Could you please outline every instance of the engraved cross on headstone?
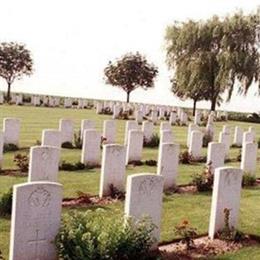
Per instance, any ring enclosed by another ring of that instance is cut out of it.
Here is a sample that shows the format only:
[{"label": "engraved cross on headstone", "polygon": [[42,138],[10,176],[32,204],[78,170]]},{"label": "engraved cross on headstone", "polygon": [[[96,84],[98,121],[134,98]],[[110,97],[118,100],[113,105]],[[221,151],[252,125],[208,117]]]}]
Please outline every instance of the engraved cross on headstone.
[{"label": "engraved cross on headstone", "polygon": [[38,249],[39,243],[42,243],[48,241],[44,238],[40,238],[39,235],[39,229],[36,229],[36,238],[32,240],[27,241],[29,242],[27,243],[35,245],[34,246],[34,252],[35,260],[40,260],[39,256],[38,255],[39,251],[38,253],[39,247]]}]

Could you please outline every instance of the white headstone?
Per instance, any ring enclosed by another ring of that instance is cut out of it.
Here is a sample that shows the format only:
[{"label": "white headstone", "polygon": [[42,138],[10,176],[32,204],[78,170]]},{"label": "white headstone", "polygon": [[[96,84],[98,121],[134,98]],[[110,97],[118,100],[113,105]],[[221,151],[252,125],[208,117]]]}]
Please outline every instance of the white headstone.
[{"label": "white headstone", "polygon": [[57,182],[58,178],[59,163],[60,153],[60,149],[56,147],[48,146],[36,146],[30,148],[30,156],[29,169],[28,180],[29,182],[36,181],[46,181]]},{"label": "white headstone", "polygon": [[192,123],[191,122],[188,126],[187,135],[187,147],[191,146],[190,145],[191,133],[193,130],[198,130],[199,129],[198,126]]},{"label": "white headstone", "polygon": [[69,142],[71,143],[73,142],[74,130],[74,124],[72,120],[68,119],[60,119],[59,124],[59,129],[61,133],[61,143]]},{"label": "white headstone", "polygon": [[128,133],[128,139],[126,157],[126,164],[127,164],[133,161],[140,161],[142,158],[143,140],[143,132],[140,130],[130,130]]},{"label": "white headstone", "polygon": [[13,144],[17,146],[19,146],[20,128],[20,120],[16,118],[4,118],[3,121],[4,142],[6,144]]},{"label": "white headstone", "polygon": [[241,187],[242,177],[242,170],[240,169],[229,167],[222,167],[216,169],[214,175],[214,181],[212,199],[210,220],[209,229],[209,238],[214,239],[215,234],[223,229],[225,224],[225,218],[224,210],[226,209],[230,210],[229,223],[230,227],[236,228],[238,220],[240,200]]},{"label": "white headstone", "polygon": [[250,143],[254,142],[254,136],[253,132],[247,131],[243,133],[243,139],[242,143],[244,144],[245,143]]},{"label": "white headstone", "polygon": [[202,148],[203,140],[203,135],[201,131],[197,130],[193,130],[192,132],[191,130],[190,137],[189,154],[191,154],[193,158],[198,159],[201,157]]},{"label": "white headstone", "polygon": [[194,120],[194,124],[196,125],[200,125],[201,123],[201,112],[198,110],[196,110]]},{"label": "white headstone", "polygon": [[161,122],[160,127],[160,131],[167,130],[171,130],[171,126],[169,122]]},{"label": "white headstone", "polygon": [[96,112],[97,114],[101,114],[103,109],[103,103],[100,101],[96,103]]},{"label": "white headstone", "polygon": [[153,135],[154,126],[152,122],[148,121],[144,121],[142,125],[142,129],[144,137],[145,142],[149,142],[151,139]]},{"label": "white headstone", "polygon": [[157,110],[152,110],[151,113],[151,121],[154,122],[152,123],[156,125],[157,123],[158,118],[158,114]]},{"label": "white headstone", "polygon": [[162,130],[164,131],[160,131],[160,144],[165,143],[172,143],[174,141],[174,137],[172,131],[170,130]]},{"label": "white headstone", "polygon": [[155,238],[157,242],[160,240],[161,211],[162,209],[163,187],[163,177],[158,175],[148,174],[133,174],[127,178],[126,196],[125,205],[125,213],[126,217],[131,217],[138,220],[148,216],[156,227],[153,233],[153,237]]},{"label": "white headstone", "polygon": [[103,137],[106,138],[106,144],[111,144],[115,143],[116,139],[116,121],[112,120],[105,120],[103,123]]},{"label": "white headstone", "polygon": [[44,129],[42,132],[42,143],[41,141],[42,146],[53,146],[59,148],[61,147],[61,132],[59,130],[51,129]]},{"label": "white headstone", "polygon": [[14,185],[13,192],[13,200],[11,226],[10,249],[10,260],[30,260],[43,259],[54,260],[58,258],[54,242],[56,236],[59,231],[62,205],[62,185],[57,183],[45,182],[32,182],[34,183],[29,183]]},{"label": "white headstone", "polygon": [[183,110],[180,115],[180,124],[183,125],[187,125],[188,121],[188,116]]},{"label": "white headstone", "polygon": [[113,119],[117,119],[119,116],[121,109],[121,105],[117,104],[113,106]]},{"label": "white headstone", "polygon": [[223,143],[211,142],[208,144],[207,159],[207,164],[210,165],[212,170],[213,170],[219,167],[223,167],[224,166],[225,154],[225,146]]},{"label": "white headstone", "polygon": [[143,112],[141,110],[137,110],[136,113],[135,117],[136,121],[138,124],[142,124],[143,120]]},{"label": "white headstone", "polygon": [[100,161],[100,152],[101,138],[101,134],[97,132],[98,131],[91,129],[93,130],[84,130],[83,137],[83,141],[81,159],[81,163],[86,164],[84,165],[94,166],[99,165]]},{"label": "white headstone", "polygon": [[67,108],[71,108],[72,106],[72,100],[69,98],[65,98],[64,101],[64,107]]},{"label": "white headstone", "polygon": [[162,143],[162,144],[159,148],[158,162],[157,171],[157,175],[160,175],[164,177],[164,190],[166,190],[175,186],[176,186],[176,180],[178,172],[180,146],[179,144],[171,143]]},{"label": "white headstone", "polygon": [[89,130],[93,129],[91,130],[95,129],[95,122],[91,120],[83,119],[85,120],[81,120],[81,132],[80,130],[81,134],[81,139],[83,139],[83,136],[84,130]]},{"label": "white headstone", "polygon": [[242,148],[241,163],[241,168],[245,173],[254,175],[256,171],[257,157],[257,150],[258,148],[256,143],[244,143]]},{"label": "white headstone", "polygon": [[139,128],[138,123],[135,121],[127,121],[125,125],[125,132],[124,141],[124,145],[127,145],[128,141],[128,135],[130,130],[138,130]]},{"label": "white headstone", "polygon": [[233,142],[235,145],[242,146],[243,138],[243,131],[241,127],[237,126],[235,128],[234,136],[234,140]]},{"label": "white headstone", "polygon": [[171,112],[170,115],[169,121],[171,125],[175,125],[176,124],[177,116],[176,112]]},{"label": "white headstone", "polygon": [[225,156],[227,157],[229,153],[231,142],[231,137],[230,133],[224,132],[220,132],[219,135],[219,143],[223,143],[225,146]]},{"label": "white headstone", "polygon": [[100,182],[100,189],[99,196],[102,197],[107,195],[111,195],[110,192],[110,185],[112,184],[116,189],[120,191],[124,191],[125,172],[125,168],[126,150],[125,146],[114,144],[103,145],[102,164]]}]

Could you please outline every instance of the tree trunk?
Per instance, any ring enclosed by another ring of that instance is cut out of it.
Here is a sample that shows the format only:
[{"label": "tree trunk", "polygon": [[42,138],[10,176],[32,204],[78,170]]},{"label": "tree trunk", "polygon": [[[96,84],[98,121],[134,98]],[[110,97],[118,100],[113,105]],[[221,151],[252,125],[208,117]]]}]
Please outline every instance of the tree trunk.
[{"label": "tree trunk", "polygon": [[7,93],[7,104],[11,99],[11,83],[9,82],[7,82],[8,86]]},{"label": "tree trunk", "polygon": [[130,99],[130,92],[127,92],[127,103],[129,103]]},{"label": "tree trunk", "polygon": [[194,98],[193,103],[193,116],[195,116],[196,108],[197,99],[196,101]]},{"label": "tree trunk", "polygon": [[215,111],[216,107],[216,102],[217,98],[214,97],[211,101],[211,111]]}]

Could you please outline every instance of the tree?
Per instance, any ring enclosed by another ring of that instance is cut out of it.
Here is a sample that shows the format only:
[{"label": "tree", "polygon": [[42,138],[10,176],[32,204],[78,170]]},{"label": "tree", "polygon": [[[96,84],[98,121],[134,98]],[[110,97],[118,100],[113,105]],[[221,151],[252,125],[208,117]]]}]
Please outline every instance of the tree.
[{"label": "tree", "polygon": [[140,87],[144,89],[152,88],[154,85],[154,78],[158,75],[158,70],[153,64],[149,64],[146,58],[138,53],[135,54],[129,53],[112,63],[111,60],[108,65],[104,70],[105,78],[107,84],[111,84],[112,86],[116,86],[122,88],[126,92],[127,96],[127,103],[129,102],[130,94],[131,92]]},{"label": "tree", "polygon": [[190,97],[189,91],[197,89],[204,90],[204,100],[211,100],[211,110],[215,110],[217,104],[221,99],[221,94],[227,91],[228,95],[227,101],[231,98],[235,85],[238,84],[240,92],[246,94],[248,89],[253,82],[259,83],[260,79],[260,58],[258,46],[259,38],[257,38],[257,31],[260,21],[260,13],[258,9],[255,14],[244,15],[241,11],[223,19],[215,16],[206,21],[200,21],[196,22],[191,20],[187,22],[181,23],[176,22],[167,28],[165,37],[167,54],[167,63],[170,69],[177,73],[174,74],[174,79],[179,85],[178,87],[185,93],[186,97]]},{"label": "tree", "polygon": [[7,101],[10,101],[11,86],[13,82],[17,79],[21,79],[23,75],[28,75],[28,76],[32,74],[32,69],[33,63],[30,52],[26,48],[24,45],[13,42],[3,42],[5,43],[0,43],[0,76],[4,79],[6,80],[8,88],[7,89]]}]

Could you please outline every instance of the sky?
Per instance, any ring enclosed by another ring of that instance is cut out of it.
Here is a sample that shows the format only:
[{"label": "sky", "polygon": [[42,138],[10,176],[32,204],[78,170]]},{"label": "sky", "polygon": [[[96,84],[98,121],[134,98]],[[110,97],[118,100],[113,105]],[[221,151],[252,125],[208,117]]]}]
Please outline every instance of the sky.
[{"label": "sky", "polygon": [[[175,21],[185,21],[189,19],[206,19],[215,14],[222,16],[233,13],[241,9],[246,13],[254,11],[260,4],[260,0],[158,0],[46,0],[10,0],[1,2],[0,19],[0,41],[14,41],[26,44],[27,48],[31,51],[34,62],[34,74],[15,82],[13,86],[13,91],[88,98],[122,100],[126,99],[125,93],[120,89],[107,85],[104,81],[103,70],[110,60],[114,60],[129,52],[139,52],[147,56],[148,60],[158,66],[159,74],[156,80],[154,90],[136,90],[131,94],[130,101],[174,105],[189,106],[193,103],[178,100],[170,91],[170,80],[171,75],[165,63],[165,50],[164,42],[165,28]],[[246,97],[234,95],[230,102],[222,105],[221,109],[245,111],[260,111],[260,97],[255,95],[257,89],[254,85]],[[199,102],[198,107],[205,108],[210,107],[208,102]],[[0,90],[6,90],[6,83],[0,79]]]}]

